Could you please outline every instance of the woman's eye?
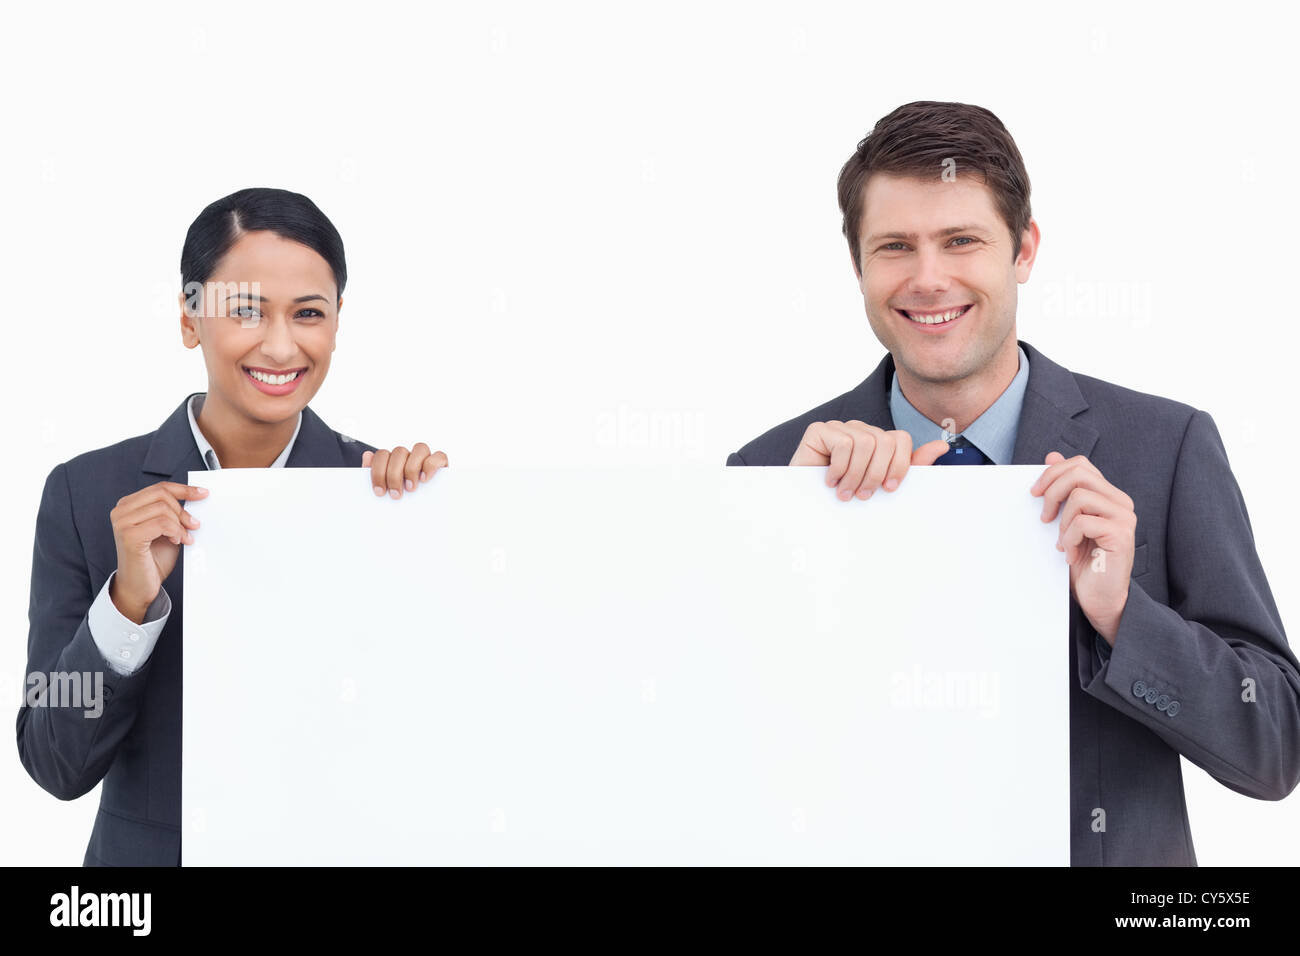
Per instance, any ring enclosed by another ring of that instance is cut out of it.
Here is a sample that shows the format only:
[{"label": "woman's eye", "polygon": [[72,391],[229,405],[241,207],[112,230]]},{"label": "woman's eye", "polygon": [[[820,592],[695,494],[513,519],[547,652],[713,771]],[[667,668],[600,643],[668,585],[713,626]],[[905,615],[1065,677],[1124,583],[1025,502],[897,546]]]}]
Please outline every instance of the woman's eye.
[{"label": "woman's eye", "polygon": [[232,314],[234,317],[243,318],[256,318],[260,315],[257,310],[251,307],[237,307]]},{"label": "woman's eye", "polygon": [[319,317],[323,317],[323,313],[315,309],[305,309],[298,312],[299,317],[307,317],[312,318]]}]

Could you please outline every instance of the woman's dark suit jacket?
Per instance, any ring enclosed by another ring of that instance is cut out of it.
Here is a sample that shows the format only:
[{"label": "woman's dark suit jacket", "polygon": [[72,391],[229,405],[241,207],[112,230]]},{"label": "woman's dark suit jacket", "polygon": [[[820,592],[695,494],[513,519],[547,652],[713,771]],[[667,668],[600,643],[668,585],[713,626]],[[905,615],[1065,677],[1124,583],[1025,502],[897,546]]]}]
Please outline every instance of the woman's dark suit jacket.
[{"label": "woman's dark suit jacket", "polygon": [[[158,430],[80,455],[55,467],[46,479],[36,524],[29,612],[28,673],[103,673],[103,711],[98,717],[88,717],[84,708],[21,705],[17,721],[17,744],[23,765],[41,787],[63,800],[77,799],[103,781],[99,809],[84,860],[85,865],[179,865],[181,846],[182,593],[184,549],[164,584],[173,608],[148,660],[134,673],[125,677],[108,666],[89,629],[87,611],[118,563],[110,513],[121,498],[165,479],[187,485],[190,471],[206,470],[188,420],[186,398]],[[307,406],[286,467],[360,467],[363,452],[377,449],[332,430]]]}]

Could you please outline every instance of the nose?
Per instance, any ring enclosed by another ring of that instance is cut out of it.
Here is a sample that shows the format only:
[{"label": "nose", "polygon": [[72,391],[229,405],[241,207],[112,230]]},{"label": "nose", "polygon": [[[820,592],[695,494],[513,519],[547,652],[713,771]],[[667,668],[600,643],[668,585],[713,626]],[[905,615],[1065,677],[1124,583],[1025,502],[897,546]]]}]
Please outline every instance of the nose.
[{"label": "nose", "polygon": [[291,319],[286,314],[264,323],[265,329],[262,341],[262,350],[270,361],[278,367],[285,367],[298,352],[294,339]]},{"label": "nose", "polygon": [[949,280],[942,254],[928,245],[920,249],[914,259],[916,266],[909,282],[909,292],[918,297],[941,294],[947,291]]}]

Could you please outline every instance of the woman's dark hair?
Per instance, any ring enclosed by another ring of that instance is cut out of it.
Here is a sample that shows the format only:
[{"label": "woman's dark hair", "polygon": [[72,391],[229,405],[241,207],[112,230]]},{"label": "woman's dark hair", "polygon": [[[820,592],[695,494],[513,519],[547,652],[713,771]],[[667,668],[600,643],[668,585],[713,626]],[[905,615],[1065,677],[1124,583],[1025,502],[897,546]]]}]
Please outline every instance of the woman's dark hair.
[{"label": "woman's dark hair", "polygon": [[337,294],[340,299],[346,282],[346,266],[342,239],[332,223],[309,198],[298,193],[276,188],[256,187],[240,190],[210,204],[201,212],[187,230],[180,262],[182,286],[188,294],[206,282],[230,247],[246,232],[265,230],[313,249],[329,264],[336,282]]},{"label": "woman's dark hair", "polygon": [[997,210],[1008,227],[1013,243],[1013,260],[1019,256],[1022,234],[1031,220],[1029,179],[1018,147],[1001,121],[991,111],[978,106],[953,102],[917,101],[902,105],[878,121],[841,170],[838,180],[838,198],[843,217],[842,229],[861,274],[859,242],[863,198],[869,175],[879,172],[927,180],[940,180],[950,168],[961,174],[976,172],[991,190]]}]

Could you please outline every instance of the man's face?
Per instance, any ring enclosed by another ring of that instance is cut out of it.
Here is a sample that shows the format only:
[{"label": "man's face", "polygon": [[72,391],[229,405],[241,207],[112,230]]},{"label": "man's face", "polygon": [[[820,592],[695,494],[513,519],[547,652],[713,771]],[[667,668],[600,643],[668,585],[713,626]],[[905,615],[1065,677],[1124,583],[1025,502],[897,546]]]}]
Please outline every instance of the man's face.
[{"label": "man's face", "polygon": [[[330,364],[338,326],[337,290],[333,273],[325,259],[308,247],[266,231],[253,231],[234,242],[201,291],[202,318],[181,317],[186,347],[201,343],[208,375],[208,392],[252,420],[270,424],[294,418],[321,387]],[[280,385],[256,381],[249,369],[279,372],[302,369],[294,382]],[[190,304],[201,302],[195,294]],[[180,296],[184,310],[186,295]]]},{"label": "man's face", "polygon": [[[994,206],[992,191],[975,175],[950,181],[925,181],[879,173],[871,175],[866,187],[859,235],[860,285],[868,318],[876,336],[894,357],[895,364],[916,380],[935,384],[960,382],[987,367],[1003,348],[1014,352],[1017,284],[1028,280],[1038,241],[1038,226],[1033,221],[1024,235],[1019,256],[1013,262],[1011,233]],[[942,313],[965,308],[964,314],[944,324],[922,325],[907,315]]]}]

